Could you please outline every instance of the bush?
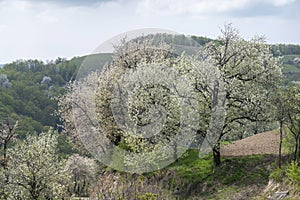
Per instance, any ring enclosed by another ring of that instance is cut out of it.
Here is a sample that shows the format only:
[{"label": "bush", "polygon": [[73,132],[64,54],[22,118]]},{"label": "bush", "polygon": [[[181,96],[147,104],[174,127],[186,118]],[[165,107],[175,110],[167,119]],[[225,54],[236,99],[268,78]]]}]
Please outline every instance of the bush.
[{"label": "bush", "polygon": [[270,175],[270,179],[275,180],[273,181],[279,182],[283,181],[284,178],[286,174],[286,169],[282,168],[277,168],[277,169],[271,172]]},{"label": "bush", "polygon": [[297,162],[295,161],[294,161],[288,166],[287,171],[286,173],[289,179],[291,185],[295,187],[297,191],[299,191],[300,193],[300,167],[299,167]]},{"label": "bush", "polygon": [[142,200],[151,200],[158,199],[156,200],[172,199],[171,192],[166,190],[161,187],[161,182],[155,178],[151,178],[144,175],[132,174],[128,173],[116,172],[104,172],[99,178],[97,186],[95,187],[90,196],[90,199],[97,199],[102,200],[106,199],[127,200],[131,199]]}]

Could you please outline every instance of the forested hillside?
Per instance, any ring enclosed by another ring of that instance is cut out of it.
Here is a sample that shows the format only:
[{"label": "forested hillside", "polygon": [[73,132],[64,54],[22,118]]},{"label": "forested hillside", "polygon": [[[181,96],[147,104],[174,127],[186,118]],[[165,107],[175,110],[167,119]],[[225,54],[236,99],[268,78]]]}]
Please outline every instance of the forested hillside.
[{"label": "forested hillside", "polygon": [[46,127],[52,127],[57,128],[57,124],[59,123],[58,119],[55,115],[55,111],[57,108],[57,103],[51,98],[61,94],[62,94],[64,85],[70,80],[76,76],[76,70],[79,66],[71,61],[60,61],[59,58],[56,62],[50,63],[46,63],[36,60],[19,60],[5,65],[0,71],[1,94],[0,99],[1,119],[9,118],[10,119],[19,121],[20,127],[19,131],[22,136],[28,132],[35,132],[39,133],[48,128]]},{"label": "forested hillside", "polygon": [[276,56],[282,56],[282,71],[285,76],[288,80],[295,81],[300,81],[300,46],[298,45],[284,44],[280,44],[276,45],[272,45],[271,47],[272,53]]}]

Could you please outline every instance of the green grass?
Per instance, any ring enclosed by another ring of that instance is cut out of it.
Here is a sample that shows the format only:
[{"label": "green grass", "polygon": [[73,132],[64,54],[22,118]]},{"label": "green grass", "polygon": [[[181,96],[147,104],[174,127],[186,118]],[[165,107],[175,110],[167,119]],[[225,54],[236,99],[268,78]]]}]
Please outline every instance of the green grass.
[{"label": "green grass", "polygon": [[220,168],[215,171],[214,175],[214,179],[221,183],[225,185],[237,184],[242,185],[246,185],[253,184],[259,182],[265,184],[268,182],[269,173],[267,169],[272,162],[273,158],[270,160],[269,156],[259,155],[251,155],[253,156],[248,156],[228,158],[223,159],[223,162]]},{"label": "green grass", "polygon": [[265,164],[272,162],[273,158],[270,158],[270,156],[260,155],[255,155],[239,157],[223,158],[221,166],[213,172],[213,159],[211,154],[208,155],[200,159],[197,150],[189,150],[186,156],[180,159],[166,168],[169,170],[175,170],[177,174],[180,178],[187,179],[189,182],[198,183],[202,181],[217,181],[224,185],[229,184],[233,184],[239,182],[243,184],[247,184],[258,181],[258,179],[267,183],[269,175],[267,168],[269,164]]},{"label": "green grass", "polygon": [[221,141],[221,145],[227,145],[232,143],[232,141]]},{"label": "green grass", "polygon": [[186,180],[190,183],[198,183],[204,179],[213,172],[213,159],[211,154],[208,155],[200,159],[199,158],[199,151],[194,149],[189,149],[191,150],[188,150],[185,156],[167,167],[167,169],[171,170],[175,170],[177,175],[181,178]]},{"label": "green grass", "polygon": [[[277,156],[263,155],[256,155],[237,157],[223,157],[221,166],[213,171],[213,157],[211,153],[199,159],[199,150],[189,149],[181,158],[164,169],[149,173],[144,174],[141,176],[147,176],[150,184],[153,184],[158,186],[168,194],[172,194],[175,199],[232,199],[236,198],[236,195],[250,195],[249,198],[253,196],[260,195],[260,192],[265,188],[268,183],[271,169],[277,167],[273,164],[277,160]],[[180,191],[177,193],[174,191]]]},{"label": "green grass", "polygon": [[299,57],[300,59],[300,55],[284,55],[283,59],[282,60],[282,73],[285,74],[286,78],[291,81],[300,81],[300,64],[297,64],[293,63],[294,58]]},{"label": "green grass", "polygon": [[[264,155],[257,155],[238,157],[223,158],[221,166],[217,169],[213,171],[213,158],[211,154],[207,155],[200,159],[198,156],[199,150],[188,150],[185,156],[179,159],[164,170],[165,171],[174,171],[176,174],[175,181],[173,176],[169,182],[169,183],[174,185],[174,181],[178,184],[176,180],[180,180],[181,185],[177,185],[182,191],[182,199],[196,198],[209,199],[223,199],[226,197],[231,196],[241,191],[242,188],[252,187],[254,185],[265,187],[268,183],[270,172],[269,168],[276,159],[276,156]],[[203,185],[206,185],[207,190],[203,191]]]},{"label": "green grass", "polygon": [[287,64],[283,64],[282,67],[282,72],[285,73],[300,73],[300,68],[299,68],[295,65]]}]

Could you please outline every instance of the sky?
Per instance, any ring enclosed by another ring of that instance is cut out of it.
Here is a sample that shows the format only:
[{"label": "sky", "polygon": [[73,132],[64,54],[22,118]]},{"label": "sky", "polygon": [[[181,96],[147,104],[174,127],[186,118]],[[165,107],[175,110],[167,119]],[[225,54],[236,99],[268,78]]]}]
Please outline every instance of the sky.
[{"label": "sky", "polygon": [[256,35],[265,36],[268,43],[283,43],[300,44],[300,0],[295,0],[0,0],[0,65],[20,59],[40,59],[45,61],[63,57],[70,59],[75,56],[87,55],[104,42],[115,36],[125,32],[138,29],[149,28],[167,29],[182,34],[203,36],[213,38],[217,37],[225,23],[232,23],[233,27],[238,28],[242,37],[249,39]]}]

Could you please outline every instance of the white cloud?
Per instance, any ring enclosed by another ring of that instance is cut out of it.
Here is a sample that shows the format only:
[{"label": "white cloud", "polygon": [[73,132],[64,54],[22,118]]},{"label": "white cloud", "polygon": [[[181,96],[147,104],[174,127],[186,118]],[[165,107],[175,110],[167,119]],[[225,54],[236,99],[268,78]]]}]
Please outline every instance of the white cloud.
[{"label": "white cloud", "polygon": [[[77,0],[75,4],[70,0],[62,0],[66,3],[58,3],[58,0],[0,0],[0,64],[17,59],[37,58],[44,59],[54,59],[58,57],[70,57],[87,54],[104,41],[123,32],[143,28],[157,28],[173,30],[182,33],[200,35],[215,38],[219,33],[219,28],[226,22],[231,22],[247,36],[252,36],[257,33],[261,35],[267,35],[272,42],[292,42],[299,43],[300,30],[294,27],[298,26],[299,18],[293,17],[285,18],[285,14],[293,13],[287,9],[279,15],[277,11],[294,5],[289,5],[295,0],[179,0],[101,0]],[[272,15],[261,15],[256,11],[265,12],[266,5],[272,8],[268,11]],[[245,10],[252,16],[244,14]],[[236,15],[236,11],[241,12]]]},{"label": "white cloud", "polygon": [[32,6],[30,2],[26,1],[17,1],[11,0],[13,1],[4,1],[4,7],[11,7],[9,8],[13,7],[15,10],[23,12],[28,10],[31,9]]},{"label": "white cloud", "polygon": [[288,5],[296,0],[162,0],[141,0],[138,5],[138,10],[137,10],[139,14],[147,15],[151,15],[156,14],[165,16],[170,15],[192,14],[193,15],[206,15],[223,12],[228,12],[234,10],[242,9],[246,8],[251,5],[265,3],[263,4],[268,4],[272,6],[281,6]]},{"label": "white cloud", "polygon": [[271,0],[271,3],[272,1],[274,5],[277,6],[282,6],[287,5],[296,1],[297,0]]},{"label": "white cloud", "polygon": [[0,63],[5,63],[17,59],[27,59],[31,58],[44,59],[54,59],[61,56],[70,58],[74,56],[87,54],[99,45],[102,41],[128,29],[125,29],[126,24],[124,21],[128,17],[120,19],[115,13],[125,16],[128,11],[127,7],[117,2],[104,2],[94,3],[93,6],[79,5],[80,4],[73,5],[59,4],[47,1],[28,1],[8,0],[0,1],[0,56],[1,54]]},{"label": "white cloud", "polygon": [[213,11],[226,11],[230,9],[245,6],[248,0],[235,0],[231,1],[225,0],[211,0],[207,1],[201,0],[176,0],[178,1],[168,0],[163,1],[157,0],[141,0],[138,6],[138,13],[143,14],[149,15],[153,14],[168,15],[193,14],[205,14],[209,13]]}]

